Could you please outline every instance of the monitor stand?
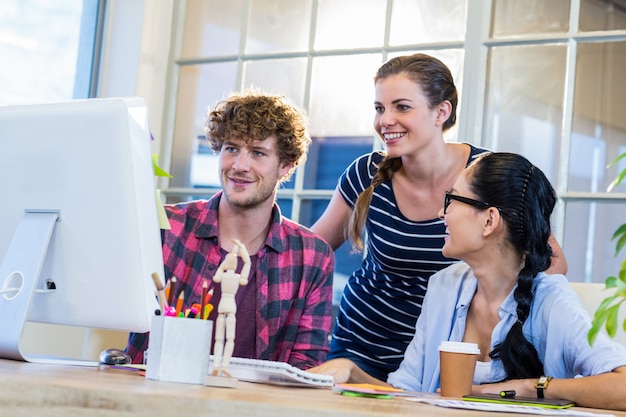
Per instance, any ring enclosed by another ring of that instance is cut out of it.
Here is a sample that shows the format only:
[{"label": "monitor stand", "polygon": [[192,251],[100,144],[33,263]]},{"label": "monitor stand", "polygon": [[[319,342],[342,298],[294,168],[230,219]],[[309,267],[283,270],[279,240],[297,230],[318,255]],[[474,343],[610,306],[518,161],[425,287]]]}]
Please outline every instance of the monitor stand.
[{"label": "monitor stand", "polygon": [[26,354],[22,351],[20,343],[35,291],[49,291],[36,289],[55,225],[59,218],[59,212],[51,210],[27,210],[19,224],[0,268],[0,358],[31,362],[68,364],[98,366],[97,362],[65,358],[50,357]]}]

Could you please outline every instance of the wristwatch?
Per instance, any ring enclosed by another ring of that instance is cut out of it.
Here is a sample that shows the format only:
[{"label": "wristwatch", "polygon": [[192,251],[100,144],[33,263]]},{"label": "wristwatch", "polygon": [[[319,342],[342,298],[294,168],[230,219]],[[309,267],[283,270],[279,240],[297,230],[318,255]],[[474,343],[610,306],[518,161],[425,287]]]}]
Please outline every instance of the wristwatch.
[{"label": "wristwatch", "polygon": [[554,377],[548,376],[542,376],[535,382],[535,387],[537,391],[537,397],[541,399],[545,398],[544,397],[544,390],[548,387],[549,383],[553,378]]}]

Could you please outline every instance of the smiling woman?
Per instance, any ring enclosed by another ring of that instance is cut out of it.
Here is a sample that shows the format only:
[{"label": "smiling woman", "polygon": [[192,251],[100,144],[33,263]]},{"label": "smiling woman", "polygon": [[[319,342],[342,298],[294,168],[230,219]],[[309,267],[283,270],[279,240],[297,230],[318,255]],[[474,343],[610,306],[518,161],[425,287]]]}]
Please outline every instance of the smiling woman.
[{"label": "smiling woman", "polygon": [[374,128],[387,150],[368,153],[356,159],[342,175],[330,203],[322,216],[312,227],[336,249],[349,238],[354,248],[364,250],[365,258],[360,267],[353,271],[344,290],[331,343],[330,360],[315,370],[324,373],[340,372],[345,358],[352,359],[365,373],[382,380],[400,364],[405,349],[412,337],[429,279],[432,274],[457,261],[443,255],[441,249],[444,243],[445,227],[438,214],[444,200],[445,192],[451,188],[456,178],[475,157],[487,150],[467,144],[446,142],[443,135],[456,123],[457,93],[451,72],[443,62],[429,55],[420,53],[392,58],[378,69],[374,78]]}]

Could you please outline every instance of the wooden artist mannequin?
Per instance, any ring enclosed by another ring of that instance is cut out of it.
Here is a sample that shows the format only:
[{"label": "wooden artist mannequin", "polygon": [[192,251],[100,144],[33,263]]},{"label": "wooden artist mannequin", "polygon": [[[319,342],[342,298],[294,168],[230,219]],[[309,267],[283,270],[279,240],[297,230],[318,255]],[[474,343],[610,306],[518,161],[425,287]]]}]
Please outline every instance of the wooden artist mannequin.
[{"label": "wooden artist mannequin", "polygon": [[[240,285],[242,286],[247,285],[251,264],[250,257],[246,248],[239,240],[233,238],[234,246],[230,253],[228,253],[216,272],[213,281],[221,284],[221,298],[218,305],[218,316],[216,322],[216,326],[214,350],[214,366],[212,376],[230,376],[227,370],[233,352],[234,346],[236,323],[236,308],[235,295]],[[243,266],[239,274],[236,272],[238,261],[238,255],[243,259]]]}]

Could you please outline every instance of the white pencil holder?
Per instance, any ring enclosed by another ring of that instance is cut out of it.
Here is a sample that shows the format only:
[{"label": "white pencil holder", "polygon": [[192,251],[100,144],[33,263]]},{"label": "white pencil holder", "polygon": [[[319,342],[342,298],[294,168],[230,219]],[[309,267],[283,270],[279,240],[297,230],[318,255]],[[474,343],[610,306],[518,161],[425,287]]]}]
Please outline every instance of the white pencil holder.
[{"label": "white pencil holder", "polygon": [[154,316],[151,326],[148,351],[146,377],[155,380],[194,384],[203,384],[204,379],[208,372],[209,361],[212,336],[213,322],[208,320],[161,316]]}]

